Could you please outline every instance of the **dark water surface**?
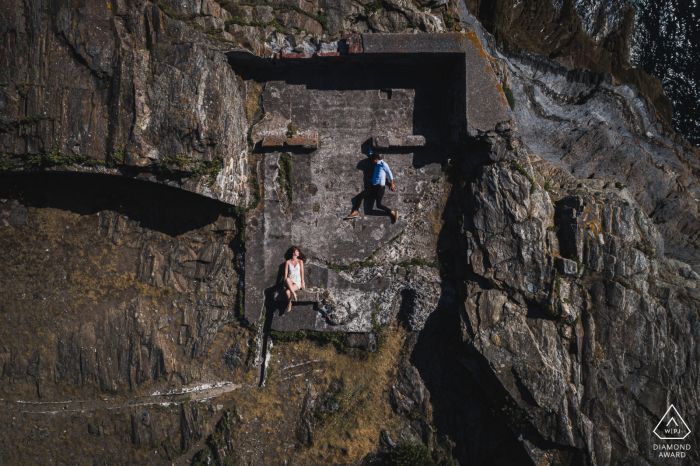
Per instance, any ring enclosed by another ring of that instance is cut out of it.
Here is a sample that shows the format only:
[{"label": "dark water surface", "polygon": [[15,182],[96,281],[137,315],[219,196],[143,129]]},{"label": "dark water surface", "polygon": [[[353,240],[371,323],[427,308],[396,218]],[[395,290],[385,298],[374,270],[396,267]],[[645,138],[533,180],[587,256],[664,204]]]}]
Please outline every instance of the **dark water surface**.
[{"label": "dark water surface", "polygon": [[661,80],[664,90],[673,102],[674,110],[673,125],[676,131],[696,146],[700,146],[700,0],[633,0],[637,10],[637,23],[632,50],[632,66],[642,68],[648,73]]}]

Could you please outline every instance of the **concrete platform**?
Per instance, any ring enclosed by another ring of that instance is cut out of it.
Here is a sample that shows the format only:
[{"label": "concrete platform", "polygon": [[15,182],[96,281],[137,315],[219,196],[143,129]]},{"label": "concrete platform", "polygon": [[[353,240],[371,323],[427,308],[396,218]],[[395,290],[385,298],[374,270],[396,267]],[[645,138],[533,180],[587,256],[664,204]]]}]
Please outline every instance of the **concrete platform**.
[{"label": "concrete platform", "polygon": [[[404,218],[419,201],[431,180],[437,177],[453,151],[459,151],[462,139],[494,129],[497,123],[509,119],[507,105],[494,74],[476,36],[467,34],[417,35],[365,34],[351,38],[352,52],[344,56],[306,58],[288,57],[245,69],[244,77],[264,84],[262,99],[265,116],[251,131],[252,140],[263,156],[257,171],[264,183],[261,207],[247,216],[246,295],[245,316],[253,324],[259,322],[265,305],[279,280],[285,251],[295,244],[309,257],[318,257],[317,263],[347,264],[365,259],[404,229]],[[372,182],[373,167],[366,156],[372,146],[380,149],[394,176],[398,192],[387,191],[383,203],[399,211],[400,220],[393,224],[388,214],[373,208],[373,199],[365,199],[358,219],[344,220],[352,206],[353,198]],[[359,312],[370,312],[371,294],[381,292],[385,284],[371,283],[359,288],[328,269],[309,267],[308,287],[313,274],[326,277],[313,285],[325,287],[337,304],[344,298]],[[318,312],[306,309],[296,317],[278,316],[272,326],[319,329]],[[279,179],[280,157],[285,152],[292,154],[291,192]],[[286,136],[287,127],[297,127],[296,140],[308,143],[295,145]],[[352,298],[361,291],[365,297]],[[330,321],[322,316],[325,326]]]}]

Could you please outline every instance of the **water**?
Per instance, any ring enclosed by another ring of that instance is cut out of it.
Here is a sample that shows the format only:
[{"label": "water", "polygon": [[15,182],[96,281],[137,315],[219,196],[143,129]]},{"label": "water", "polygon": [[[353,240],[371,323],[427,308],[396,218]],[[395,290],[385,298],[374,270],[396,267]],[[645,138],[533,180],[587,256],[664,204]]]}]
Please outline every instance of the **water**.
[{"label": "water", "polygon": [[674,111],[673,128],[694,145],[700,147],[700,0],[633,0],[637,11],[636,26],[631,49],[631,61],[633,66],[644,69],[648,73],[661,80],[663,88],[673,103]]}]

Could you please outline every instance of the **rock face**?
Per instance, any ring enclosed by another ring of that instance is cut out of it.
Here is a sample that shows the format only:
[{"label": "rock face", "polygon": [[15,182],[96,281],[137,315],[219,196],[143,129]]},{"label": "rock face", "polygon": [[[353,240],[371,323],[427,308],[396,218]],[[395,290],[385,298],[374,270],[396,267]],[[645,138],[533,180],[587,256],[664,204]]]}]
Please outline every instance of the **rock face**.
[{"label": "rock face", "polygon": [[[598,71],[571,70],[583,45],[592,44],[591,60],[619,64],[608,46],[625,37],[629,10],[596,2],[552,3],[528,17],[533,1],[508,8],[468,3],[474,14],[510,28],[490,37],[462,3],[289,1],[256,5],[204,1],[70,5],[3,4],[0,130],[2,172],[0,187],[0,304],[2,432],[0,458],[23,463],[77,462],[77,455],[99,462],[226,464],[383,464],[401,441],[424,443],[436,458],[467,464],[658,464],[652,431],[672,403],[688,425],[695,427],[700,290],[697,254],[697,152],[664,129],[662,104]],[[400,189],[384,198],[401,213],[396,223],[366,205],[358,219],[342,220],[373,170],[363,164],[371,145],[389,161]],[[288,315],[274,296],[286,250],[293,243],[307,253],[307,288]],[[509,53],[509,34],[562,20],[571,28],[553,26],[532,42],[557,61],[528,52]],[[687,463],[698,462],[698,434],[688,435]],[[582,12],[595,11],[595,21],[581,22]],[[507,107],[506,86],[514,98]]]},{"label": "rock face", "polygon": [[529,0],[518,2],[507,0],[495,2],[476,0],[464,0],[464,5],[494,37],[498,47],[507,52],[525,50],[545,56],[569,68],[581,68],[613,74],[620,82],[633,84],[651,99],[661,119],[666,125],[670,125],[673,114],[673,106],[663,89],[659,80],[639,69],[632,68],[629,62],[631,36],[634,29],[635,17],[634,3],[627,0],[600,1],[596,0],[576,0],[569,3],[551,0]]},{"label": "rock face", "polygon": [[[156,193],[135,185],[125,187],[116,180],[81,180],[75,176],[43,177],[43,188],[35,187],[22,201],[34,205],[24,212],[32,225],[17,223],[3,228],[5,243],[12,246],[4,250],[3,267],[14,272],[2,280],[16,280],[27,277],[22,286],[3,284],[8,293],[3,300],[4,312],[14,324],[5,326],[5,371],[18,385],[11,383],[4,389],[18,390],[25,381],[34,379],[40,397],[53,395],[61,382],[98,387],[102,390],[116,392],[159,379],[180,379],[184,384],[200,379],[206,372],[195,362],[205,356],[225,325],[233,318],[240,272],[235,269],[235,249],[231,246],[238,228],[236,218],[219,214],[217,206],[199,207],[200,213],[187,212],[187,199],[176,196],[183,204],[177,218],[152,211],[153,207],[164,202]],[[12,333],[23,334],[23,321],[30,317],[40,322],[56,318],[56,327],[50,330],[54,344],[23,373],[22,364],[16,355],[30,348],[40,348],[47,343],[42,335],[8,336]],[[84,211],[93,211],[90,215],[51,214],[46,211],[46,198],[55,198],[60,191],[62,199],[54,208],[64,203]],[[46,249],[41,278],[33,276],[36,265],[31,258],[38,244]],[[130,204],[123,207],[98,193],[106,187]],[[25,190],[30,178],[22,177],[4,181]],[[187,233],[182,230],[196,225],[203,229]],[[138,199],[137,194],[150,195],[147,202]],[[68,252],[77,247],[82,256]],[[39,301],[43,304],[37,308],[30,303]],[[81,241],[92,246],[80,247]],[[78,200],[87,195],[91,200]]]},{"label": "rock face", "polygon": [[[638,456],[654,458],[649,436],[671,401],[693,407],[692,394],[698,378],[678,366],[670,372],[667,363],[677,353],[694,355],[697,351],[692,323],[695,318],[697,281],[691,277],[688,265],[684,279],[678,261],[664,258],[663,237],[638,205],[614,187],[604,188],[600,182],[582,182],[556,202],[558,212],[553,221],[560,226],[556,238],[548,239],[547,220],[532,228],[527,224],[538,215],[519,216],[539,198],[554,210],[544,189],[529,195],[530,183],[519,174],[512,178],[516,189],[509,189],[510,168],[493,166],[480,171],[471,187],[471,213],[467,216],[474,228],[463,232],[471,250],[484,250],[471,258],[474,273],[492,281],[492,289],[468,282],[461,291],[464,298],[464,341],[470,349],[482,355],[490,373],[495,376],[545,440],[579,449],[591,463],[604,464],[629,461]],[[580,266],[581,272],[560,273],[554,265],[554,256],[566,253]],[[486,229],[480,219],[488,206],[483,197],[501,208],[488,216],[498,228]],[[531,246],[519,247],[520,258],[509,252],[509,246],[521,244],[521,233],[530,229]],[[485,388],[491,384],[482,367],[470,366]],[[553,459],[550,452],[539,451],[530,457]],[[686,408],[684,416],[694,422],[694,408]],[[533,293],[528,284],[539,278]]]},{"label": "rock face", "polygon": [[[698,171],[697,150],[678,138],[669,137],[657,120],[655,112],[646,97],[631,87],[613,85],[605,75],[589,72],[577,73],[530,54],[519,54],[509,58],[507,62],[517,103],[514,111],[526,149],[580,179],[593,178],[625,186],[647,215],[651,217],[665,240],[665,250],[674,257],[696,266],[699,259],[696,244],[697,230],[697,208],[693,199],[698,197],[698,185],[696,175]],[[558,184],[557,175],[551,173],[552,183]]]},{"label": "rock face", "polygon": [[[167,14],[152,4],[93,4],[85,8],[56,3],[44,10],[34,5],[10,2],[3,5],[2,32],[14,38],[3,55],[0,93],[4,102],[0,125],[2,168],[66,167],[80,162],[86,170],[132,175],[138,172],[154,180],[166,178],[172,184],[232,203],[246,203],[246,121],[236,77],[222,52],[232,49],[231,45],[187,26],[174,11],[166,9]],[[226,18],[229,13],[217,7],[183,13],[188,18]]]}]

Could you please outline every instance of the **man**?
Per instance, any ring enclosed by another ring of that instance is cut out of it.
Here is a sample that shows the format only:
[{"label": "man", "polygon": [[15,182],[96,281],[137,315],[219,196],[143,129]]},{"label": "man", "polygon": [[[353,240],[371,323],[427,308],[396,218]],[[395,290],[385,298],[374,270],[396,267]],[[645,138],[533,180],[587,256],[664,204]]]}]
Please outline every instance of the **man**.
[{"label": "man", "polygon": [[396,191],[392,174],[387,163],[381,160],[380,155],[370,150],[369,155],[370,160],[374,166],[374,174],[372,180],[372,186],[366,189],[358,195],[353,205],[352,212],[345,218],[350,219],[357,218],[359,209],[363,200],[368,197],[375,196],[377,208],[389,213],[392,218],[392,223],[398,219],[398,211],[393,211],[382,204],[383,197],[385,193],[385,187],[387,176],[389,181],[389,190]]}]

